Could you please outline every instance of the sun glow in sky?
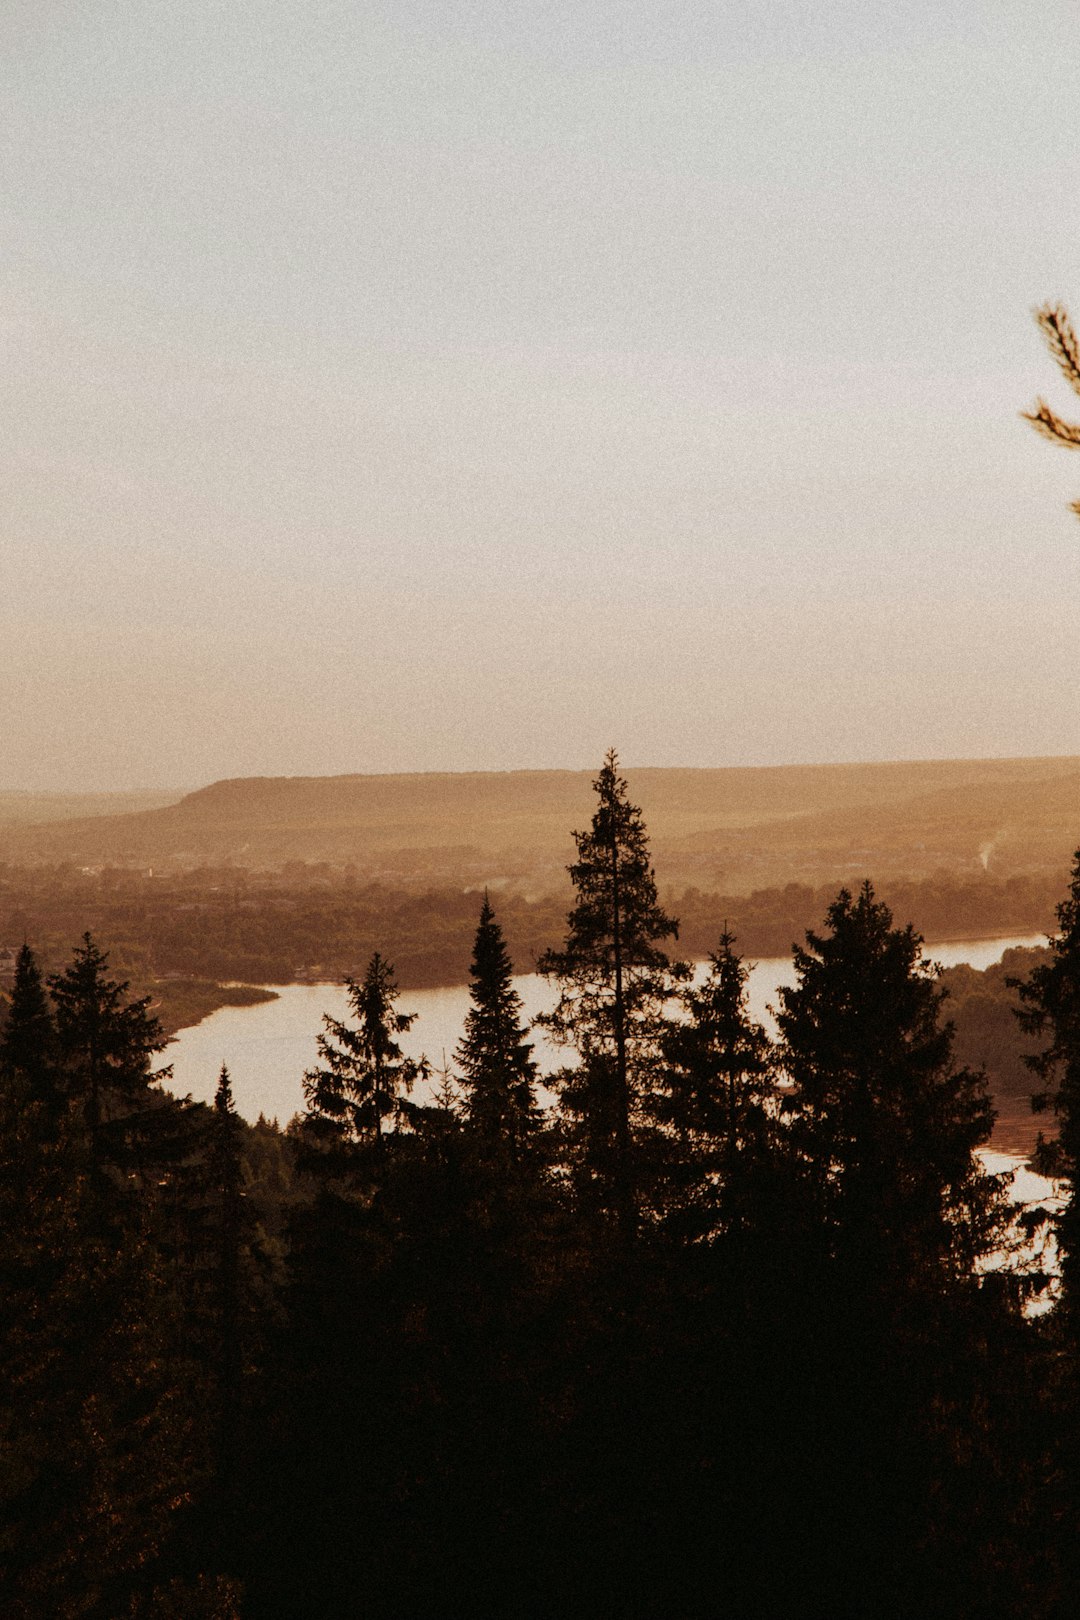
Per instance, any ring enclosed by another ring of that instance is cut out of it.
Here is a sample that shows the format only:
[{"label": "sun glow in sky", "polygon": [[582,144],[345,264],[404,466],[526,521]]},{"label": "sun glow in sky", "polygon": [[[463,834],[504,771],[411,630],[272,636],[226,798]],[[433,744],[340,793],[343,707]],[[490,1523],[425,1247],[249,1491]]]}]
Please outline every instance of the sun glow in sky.
[{"label": "sun glow in sky", "polygon": [[12,0],[0,21],[6,83],[0,162],[3,227],[4,547],[0,594],[0,788],[183,787],[234,775],[595,765],[613,741],[627,763],[704,765],[1080,752],[1080,526],[1066,505],[1080,494],[1080,461],[1043,444],[1016,416],[1040,392],[1076,416],[1029,314],[1046,297],[1080,309],[1080,162],[1073,8],[954,0],[900,4],[595,0],[508,6],[504,0],[87,0],[76,7]]}]

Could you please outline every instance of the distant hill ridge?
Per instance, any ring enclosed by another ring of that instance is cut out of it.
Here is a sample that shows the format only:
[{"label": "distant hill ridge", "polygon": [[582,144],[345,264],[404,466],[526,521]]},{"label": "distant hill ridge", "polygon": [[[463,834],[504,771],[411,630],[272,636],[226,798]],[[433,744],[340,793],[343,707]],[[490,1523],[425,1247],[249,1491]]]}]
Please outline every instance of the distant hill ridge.
[{"label": "distant hill ridge", "polygon": [[[502,879],[530,886],[559,886],[573,850],[571,831],[589,825],[593,771],[531,771],[241,778],[218,781],[165,805],[73,819],[4,824],[0,794],[0,860],[15,863],[68,862],[83,864],[188,866],[227,863],[266,868],[293,861],[351,864],[370,876],[468,883]],[[824,880],[856,859],[896,871],[979,871],[993,862],[999,873],[1066,861],[1080,837],[1080,758],[1051,758],[725,768],[625,767],[632,798],[642,806],[661,878],[709,887],[789,880]]]},{"label": "distant hill ridge", "polygon": [[131,813],[155,808],[176,802],[182,796],[177,792],[153,792],[50,793],[33,790],[10,790],[0,790],[0,825],[7,823],[42,823]]}]

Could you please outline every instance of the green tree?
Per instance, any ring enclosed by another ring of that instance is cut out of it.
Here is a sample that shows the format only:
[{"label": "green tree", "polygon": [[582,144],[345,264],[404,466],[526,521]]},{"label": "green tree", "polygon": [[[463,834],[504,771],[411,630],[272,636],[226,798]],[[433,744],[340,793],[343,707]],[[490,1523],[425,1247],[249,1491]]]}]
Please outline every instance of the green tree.
[{"label": "green tree", "polygon": [[402,1101],[417,1079],[427,1077],[427,1061],[404,1058],[396,1037],[409,1031],[417,1016],[395,1011],[398,992],[391,965],[375,952],[361,981],[345,979],[349,1005],[356,1022],[354,1026],[324,1014],[324,1031],[317,1040],[321,1064],[306,1072],[304,1079],[308,1131],[328,1147],[346,1148],[365,1143],[381,1151],[384,1139],[383,1123],[392,1117],[400,1120]]},{"label": "green tree", "polygon": [[574,833],[579,858],[568,870],[577,896],[568,917],[564,948],[545,952],[537,970],[556,981],[561,992],[555,1009],[537,1021],[558,1043],[576,1046],[582,1062],[576,1070],[564,1071],[561,1087],[562,1110],[577,1122],[586,1184],[602,1208],[608,1208],[625,1234],[635,1224],[637,1196],[633,1164],[634,1132],[649,1125],[666,1005],[688,970],[672,962],[659,942],[677,934],[677,923],[661,909],[641,810],[629,802],[616,755],[611,749],[593,786],[599,800],[589,831]]},{"label": "green tree", "polygon": [[464,1034],[455,1054],[465,1095],[465,1115],[471,1129],[488,1148],[504,1150],[516,1160],[538,1121],[534,1092],[537,1069],[521,1018],[523,1004],[512,983],[513,969],[501,929],[486,893],[477,926],[470,972],[470,1008],[466,1015]]}]

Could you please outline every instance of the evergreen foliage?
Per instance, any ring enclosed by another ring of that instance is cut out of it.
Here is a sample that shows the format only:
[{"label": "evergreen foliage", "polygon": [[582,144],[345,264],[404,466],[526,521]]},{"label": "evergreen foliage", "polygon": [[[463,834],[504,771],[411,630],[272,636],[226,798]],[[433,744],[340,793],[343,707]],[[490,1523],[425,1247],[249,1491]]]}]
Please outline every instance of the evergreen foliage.
[{"label": "evergreen foliage", "polygon": [[764,1029],[750,1017],[747,1005],[748,969],[734,949],[734,936],[725,929],[709,959],[709,970],[702,983],[684,986],[679,996],[685,1019],[671,1024],[663,1034],[664,1079],[655,1101],[656,1117],[669,1133],[668,1172],[669,1196],[674,1202],[667,1215],[687,1235],[703,1235],[714,1229],[722,1211],[735,1220],[746,1156],[762,1161],[773,1129],[769,1106],[775,1102],[771,1044]]},{"label": "evergreen foliage", "polygon": [[504,1150],[516,1160],[538,1123],[534,1091],[537,1069],[521,1018],[522,1002],[512,984],[513,969],[502,933],[486,892],[476,932],[471,965],[470,1009],[466,1015],[464,1034],[455,1054],[465,1094],[465,1115],[471,1129],[490,1150]]},{"label": "evergreen foliage", "polygon": [[[793,1431],[808,1457],[791,1519],[800,1530],[804,1566],[836,1583],[839,1607],[850,1610],[871,1580],[877,1583],[882,1614],[928,1613],[936,1582],[930,1573],[941,1527],[935,1501],[959,1502],[972,1491],[963,1456],[986,1456],[982,1418],[966,1392],[979,1377],[980,1335],[1001,1304],[997,1328],[1005,1333],[1011,1306],[995,1279],[983,1288],[979,1274],[1004,1236],[1003,1194],[998,1179],[985,1171],[975,1151],[989,1138],[993,1117],[982,1074],[958,1068],[952,1058],[952,1028],[940,1018],[943,995],[912,927],[897,928],[867,881],[854,897],[844,889],[827,911],[825,928],[794,953],[797,985],[780,991],[780,1057],[789,1085],[783,1096],[786,1133],[797,1174],[791,1249],[797,1261],[789,1293],[799,1315],[780,1329],[793,1345],[797,1376],[809,1396],[807,1411],[792,1417]],[[844,1563],[836,1566],[826,1555],[826,1519],[848,1526]]]},{"label": "evergreen foliage", "polygon": [[169,1066],[152,1071],[153,1060],[168,1044],[159,1022],[149,1011],[150,997],[128,1000],[129,983],[107,977],[108,957],[86,932],[68,967],[48,980],[55,1015],[62,1084],[71,1105],[80,1110],[87,1135],[92,1172],[96,1178],[109,1166],[125,1177],[134,1172],[151,1173],[184,1157],[191,1147],[185,1111],[175,1100],[151,1091],[152,1084],[171,1077]]},{"label": "evergreen foliage", "polygon": [[563,949],[545,952],[537,970],[557,982],[561,994],[554,1010],[536,1021],[560,1043],[578,1048],[580,1067],[563,1072],[560,1097],[578,1151],[579,1183],[585,1196],[613,1214],[625,1236],[636,1222],[640,1190],[635,1184],[634,1138],[649,1122],[667,1003],[688,970],[672,962],[659,942],[677,934],[677,923],[660,907],[641,810],[630,803],[614,749],[609,752],[593,786],[599,800],[588,832],[574,832],[578,857],[569,870],[575,893]]},{"label": "evergreen foliage", "polygon": [[149,1593],[180,1536],[182,1516],[206,1477],[204,1441],[196,1415],[200,1372],[188,1359],[165,1255],[155,1242],[151,1210],[127,1209],[125,1222],[103,1224],[101,1188],[95,1179],[79,1112],[62,1117],[47,1139],[27,1128],[28,1116],[5,1097],[0,1114],[0,1421],[4,1461],[0,1473],[0,1585],[5,1595],[4,1613],[23,1620],[93,1616],[152,1613]]},{"label": "evergreen foliage", "polygon": [[[1046,304],[1036,309],[1035,316],[1048,348],[1062,374],[1074,392],[1080,393],[1080,349],[1067,312],[1059,305]],[[1080,427],[1059,417],[1044,399],[1039,398],[1033,411],[1020,413],[1043,437],[1063,447],[1073,449],[1080,448]],[[1071,503],[1071,509],[1080,516],[1080,501]]]},{"label": "evergreen foliage", "polygon": [[832,1247],[868,1279],[906,1275],[929,1287],[935,1277],[966,1278],[999,1238],[1001,1205],[996,1182],[983,1171],[974,1151],[989,1139],[994,1116],[982,1074],[957,1068],[952,1061],[952,1027],[940,1019],[943,992],[935,985],[934,968],[920,957],[921,940],[911,927],[894,928],[891,914],[866,881],[855,898],[844,889],[827,912],[828,933],[807,933],[807,946],[794,951],[798,984],[780,991],[781,1060],[794,1089],[787,1102],[792,1139],[807,1166]]},{"label": "evergreen foliage", "polygon": [[214,1262],[213,1305],[216,1391],[218,1406],[217,1472],[226,1491],[233,1483],[235,1425],[241,1385],[241,1266],[246,1229],[241,1138],[241,1123],[235,1109],[228,1070],[222,1065],[210,1120],[206,1170],[211,1198],[211,1250]]},{"label": "evergreen foliage", "polygon": [[[160,1036],[144,1002],[129,1003],[89,936],[53,984],[56,1025],[27,952],[0,1035],[0,1579],[12,1620],[277,1620],[329,1616],[618,1614],[628,1620],[754,1615],[1009,1620],[1076,1609],[1075,1357],[1061,1354],[1060,1312],[1029,1323],[1007,1278],[984,1269],[997,1236],[998,1190],[974,1157],[991,1121],[979,1076],[955,1065],[939,987],[911,928],[897,928],[870,888],[840,894],[796,958],[797,985],[781,994],[779,1059],[747,1009],[747,970],[726,930],[700,983],[690,984],[661,948],[674,926],[658,903],[643,826],[609,755],[592,829],[580,835],[566,947],[546,962],[562,993],[548,1026],[579,1054],[549,1134],[536,1122],[535,1069],[500,927],[486,898],[475,935],[472,1002],[457,1055],[466,1100],[459,1109],[447,1074],[433,1107],[405,1102],[425,1066],[403,1058],[393,972],[379,955],[349,988],[352,1022],[326,1021],[303,1124],[287,1133],[239,1119],[224,1068],[212,1107],[177,1108],[173,1156],[156,1155],[146,1120],[168,1119],[174,1106],[151,1083]],[[1052,1038],[1040,1069],[1058,1096],[1069,1173],[1072,1047],[1079,1033],[1080,856],[1055,951],[1026,996],[1026,1015]]]},{"label": "evergreen foliage", "polygon": [[416,1016],[395,1011],[398,993],[391,966],[377,951],[372,957],[361,982],[348,977],[345,982],[355,1027],[324,1014],[324,1031],[317,1040],[322,1064],[304,1074],[304,1088],[307,1105],[306,1125],[311,1137],[328,1147],[340,1149],[362,1144],[382,1149],[385,1121],[401,1121],[403,1098],[427,1072],[427,1061],[405,1058],[395,1037],[408,1031]]},{"label": "evergreen foliage", "polygon": [[1060,1182],[1066,1200],[1055,1221],[1064,1304],[1076,1342],[1080,1347],[1080,1202],[1077,1198],[1077,1185],[1080,1174],[1080,851],[1076,851],[1068,895],[1057,908],[1058,931],[1049,940],[1050,960],[1034,968],[1026,981],[1015,983],[1021,1002],[1019,1017],[1024,1030],[1047,1041],[1042,1051],[1027,1061],[1044,1085],[1032,1098],[1036,1112],[1052,1111],[1058,1128],[1050,1140],[1040,1134],[1036,1156],[1037,1167]]},{"label": "evergreen foliage", "polygon": [[59,1092],[56,1073],[57,1041],[55,1024],[46,995],[42,977],[30,947],[24,944],[18,953],[8,1009],[0,1034],[0,1074],[10,1080],[21,1080],[27,1087],[30,1095],[52,1111],[59,1105]]}]

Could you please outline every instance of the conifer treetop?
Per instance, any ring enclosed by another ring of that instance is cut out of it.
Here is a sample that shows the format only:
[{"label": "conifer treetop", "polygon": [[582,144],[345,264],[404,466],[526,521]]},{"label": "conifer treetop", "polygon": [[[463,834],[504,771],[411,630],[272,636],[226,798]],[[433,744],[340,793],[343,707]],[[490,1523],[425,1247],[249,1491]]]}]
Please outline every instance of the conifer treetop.
[{"label": "conifer treetop", "polygon": [[466,1095],[465,1111],[470,1122],[484,1136],[516,1147],[536,1122],[534,1088],[537,1068],[522,1020],[522,1002],[512,984],[513,968],[501,929],[485,891],[477,928],[470,971],[470,1007],[466,1015],[464,1033],[455,1053]]}]

